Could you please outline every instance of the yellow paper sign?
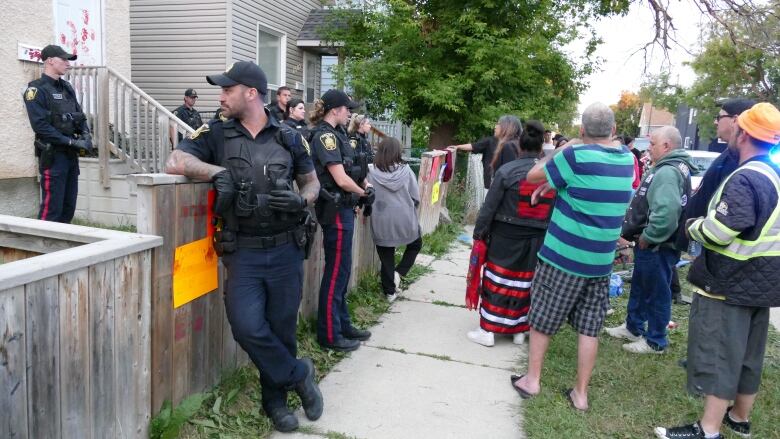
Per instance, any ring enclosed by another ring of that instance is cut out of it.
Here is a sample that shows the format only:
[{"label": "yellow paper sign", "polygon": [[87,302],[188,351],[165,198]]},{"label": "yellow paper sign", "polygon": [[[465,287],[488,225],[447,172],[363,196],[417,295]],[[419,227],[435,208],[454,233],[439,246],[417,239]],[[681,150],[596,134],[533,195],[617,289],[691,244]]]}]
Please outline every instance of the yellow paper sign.
[{"label": "yellow paper sign", "polygon": [[432,199],[431,203],[434,204],[438,202],[440,193],[441,182],[437,181],[433,186],[432,191]]},{"label": "yellow paper sign", "polygon": [[218,279],[217,268],[218,258],[212,247],[210,236],[178,247],[175,250],[173,270],[173,307],[177,308],[205,294],[218,289]]}]

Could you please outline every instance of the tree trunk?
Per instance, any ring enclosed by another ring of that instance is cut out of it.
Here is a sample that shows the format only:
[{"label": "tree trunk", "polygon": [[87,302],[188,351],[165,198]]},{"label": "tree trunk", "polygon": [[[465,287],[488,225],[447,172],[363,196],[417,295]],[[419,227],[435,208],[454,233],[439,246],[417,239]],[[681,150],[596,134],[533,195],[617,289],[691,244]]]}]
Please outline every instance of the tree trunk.
[{"label": "tree trunk", "polygon": [[428,146],[429,149],[441,149],[451,145],[456,131],[456,128],[454,124],[447,123],[431,127]]}]

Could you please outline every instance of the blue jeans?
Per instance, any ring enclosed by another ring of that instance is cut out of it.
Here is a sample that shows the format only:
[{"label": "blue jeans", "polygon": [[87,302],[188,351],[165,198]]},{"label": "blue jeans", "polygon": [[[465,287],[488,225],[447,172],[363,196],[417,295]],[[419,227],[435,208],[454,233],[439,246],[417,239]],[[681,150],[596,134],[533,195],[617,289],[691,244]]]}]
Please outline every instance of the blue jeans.
[{"label": "blue jeans", "polygon": [[637,247],[634,250],[634,268],[632,276],[630,294],[627,309],[626,328],[634,335],[644,337],[649,345],[658,350],[664,349],[668,346],[667,333],[667,327],[671,317],[671,279],[673,266],[679,261],[680,252],[673,249],[664,247],[643,250]]},{"label": "blue jeans", "polygon": [[227,269],[227,282],[225,298],[226,310],[234,338],[259,370],[262,389],[262,405],[265,410],[286,406],[288,387],[306,378],[306,365],[296,358],[297,352],[296,334],[297,316],[302,294],[303,270],[303,251],[291,242],[277,247],[267,249],[239,248],[234,253],[223,255],[223,262]]},{"label": "blue jeans", "polygon": [[325,257],[325,265],[319,293],[317,336],[321,344],[332,344],[343,338],[342,333],[350,327],[351,323],[346,300],[346,296],[352,268],[352,245],[354,226],[354,213],[352,208],[340,208],[332,224],[322,225],[323,231],[323,242]]}]

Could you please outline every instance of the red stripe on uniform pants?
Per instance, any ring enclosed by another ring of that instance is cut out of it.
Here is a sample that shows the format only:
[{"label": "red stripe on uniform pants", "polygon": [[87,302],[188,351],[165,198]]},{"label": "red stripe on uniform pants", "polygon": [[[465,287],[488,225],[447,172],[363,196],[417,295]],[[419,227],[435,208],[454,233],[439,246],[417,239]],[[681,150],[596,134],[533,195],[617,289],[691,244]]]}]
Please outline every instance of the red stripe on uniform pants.
[{"label": "red stripe on uniform pants", "polygon": [[529,297],[530,293],[530,289],[516,290],[500,286],[487,277],[483,278],[483,288],[487,290],[489,293],[518,298],[525,298]]},{"label": "red stripe on uniform pants", "polygon": [[493,305],[483,300],[482,303],[483,308],[484,308],[492,314],[510,318],[516,318],[528,312],[530,306],[525,306],[518,310],[514,310]]},{"label": "red stripe on uniform pants", "polygon": [[44,170],[44,204],[40,220],[46,220],[47,218],[51,196],[51,190],[50,186],[51,182],[50,169]]},{"label": "red stripe on uniform pants", "polygon": [[491,262],[487,262],[486,267],[492,271],[503,276],[510,276],[517,279],[511,279],[513,280],[517,280],[521,279],[526,281],[532,279],[535,271],[515,271],[511,270],[498,266]]},{"label": "red stripe on uniform pants", "polygon": [[336,252],[332,274],[328,293],[327,308],[327,317],[326,321],[327,331],[327,338],[329,343],[333,343],[333,333],[332,310],[332,302],[339,270],[342,247],[342,230],[340,216],[340,212],[336,216],[337,239],[336,246]]}]

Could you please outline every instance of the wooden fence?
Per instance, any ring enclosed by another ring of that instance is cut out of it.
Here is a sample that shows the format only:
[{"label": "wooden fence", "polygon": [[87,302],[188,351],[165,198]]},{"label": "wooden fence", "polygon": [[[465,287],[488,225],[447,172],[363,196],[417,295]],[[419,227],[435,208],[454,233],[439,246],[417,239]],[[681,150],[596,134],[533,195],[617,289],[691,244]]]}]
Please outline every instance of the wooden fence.
[{"label": "wooden fence", "polygon": [[151,414],[150,396],[150,289],[151,249],[162,244],[161,238],[0,215],[0,359],[0,437],[7,438],[145,438]]},{"label": "wooden fence", "polygon": [[[437,150],[423,153],[421,159],[418,181],[420,189],[421,204],[418,207],[418,215],[423,234],[428,234],[435,230],[439,222],[440,215],[442,210],[446,210],[446,198],[450,182],[445,183],[440,181],[441,174],[445,164],[446,151]],[[452,164],[454,169],[457,155],[453,153],[452,158]],[[438,190],[438,196],[434,197],[434,193]]]}]

